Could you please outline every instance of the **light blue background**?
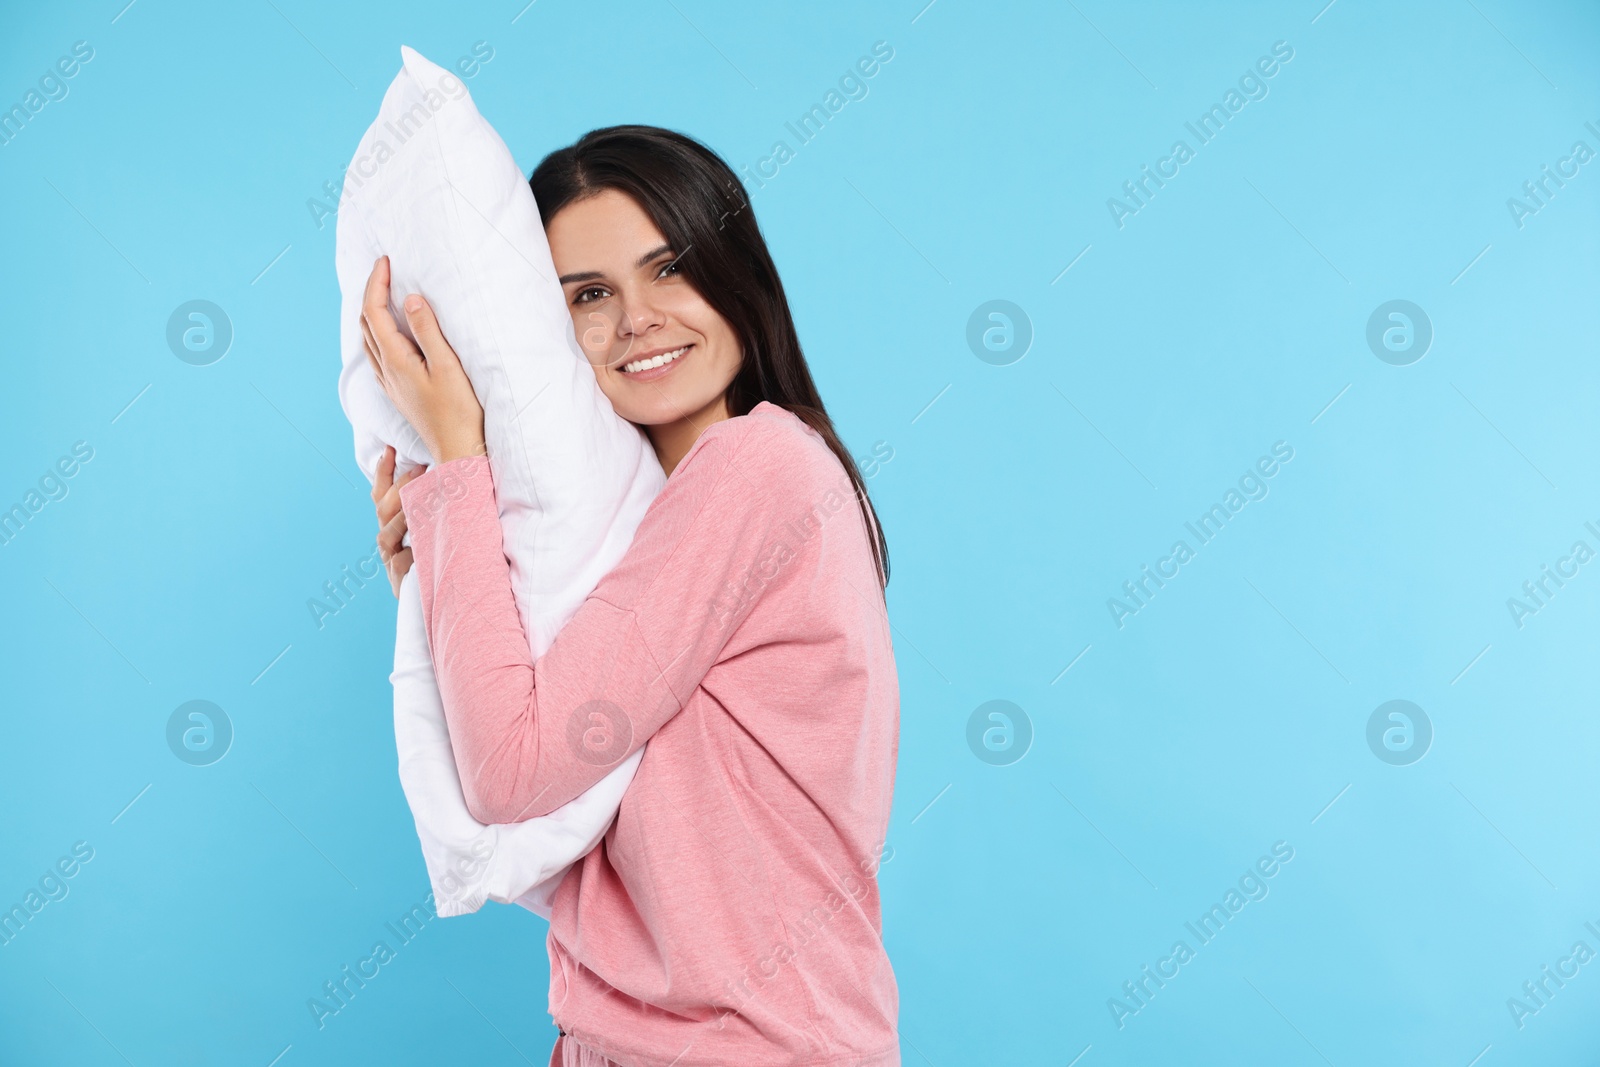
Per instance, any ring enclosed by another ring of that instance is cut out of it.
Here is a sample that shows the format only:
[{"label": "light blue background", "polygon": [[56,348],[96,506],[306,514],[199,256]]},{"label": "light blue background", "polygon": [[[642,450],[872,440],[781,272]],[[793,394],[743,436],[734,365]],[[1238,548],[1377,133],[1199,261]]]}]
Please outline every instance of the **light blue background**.
[{"label": "light blue background", "polygon": [[[9,9],[0,36],[0,105],[10,106],[80,38],[96,55],[0,154],[6,371],[0,435],[0,506],[10,507],[79,439],[95,456],[0,554],[4,743],[0,750],[0,905],[10,906],[80,839],[96,855],[0,954],[0,1062],[79,1065],[544,1063],[551,1043],[543,922],[514,907],[434,922],[319,1032],[305,1004],[428,891],[396,773],[388,687],[395,601],[375,582],[318,630],[305,602],[371,549],[375,521],[335,391],[338,325],[332,225],[318,229],[305,203],[340,173],[408,44],[446,65],[484,40],[495,57],[466,84],[525,169],[590,128],[629,120],[680,128],[749,167],[879,39],[895,58],[753,198],[827,404],[855,455],[886,441],[894,456],[870,481],[894,554],[889,596],[902,689],[901,755],[882,897],[907,1064],[1584,1064],[1600,1052],[1600,962],[1590,963],[1519,1030],[1506,1002],[1600,923],[1596,621],[1600,563],[1591,563],[1519,630],[1505,603],[1600,521],[1595,431],[1599,161],[1518,228],[1505,203],[1600,123],[1600,15],[1591,4],[1469,0],[1203,5],[861,3],[768,7],[695,0],[599,7],[559,0],[458,5],[98,2]],[[1105,605],[1280,439],[1295,458],[1121,630]],[[1169,145],[1279,40],[1295,58],[1120,230],[1105,203]],[[1106,1004],[1203,914],[1277,840],[1295,858],[1121,1030]],[[173,708],[197,697],[223,706],[237,733],[224,760],[198,769],[173,758],[163,732]],[[1436,332],[1425,359],[1403,368],[1379,361],[1363,339],[1369,313],[1392,298],[1421,304]],[[225,359],[202,368],[177,360],[163,337],[170,312],[192,298],[221,304],[236,332]],[[983,764],[966,745],[967,716],[989,699],[1014,700],[1033,722],[1032,750],[1010,767]],[[1392,767],[1367,748],[1367,716],[1396,697],[1424,707],[1437,734],[1421,762]],[[1025,359],[994,367],[967,348],[967,317],[992,298],[1023,306],[1036,334]]]}]

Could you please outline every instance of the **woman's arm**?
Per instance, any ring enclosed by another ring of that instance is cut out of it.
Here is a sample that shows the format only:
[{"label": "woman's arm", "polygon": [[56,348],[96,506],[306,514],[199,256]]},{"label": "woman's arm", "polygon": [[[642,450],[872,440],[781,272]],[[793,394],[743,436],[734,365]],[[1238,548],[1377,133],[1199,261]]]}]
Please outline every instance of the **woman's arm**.
[{"label": "woman's arm", "polygon": [[728,638],[758,600],[793,575],[792,561],[819,548],[791,532],[818,495],[807,488],[814,466],[790,433],[751,418],[718,423],[705,432],[651,506],[627,551],[535,664],[518,614],[503,546],[488,459],[471,456],[438,465],[402,489],[429,638],[452,742],[469,811],[484,823],[518,822],[548,813],[586,790],[677,713],[724,651]]}]

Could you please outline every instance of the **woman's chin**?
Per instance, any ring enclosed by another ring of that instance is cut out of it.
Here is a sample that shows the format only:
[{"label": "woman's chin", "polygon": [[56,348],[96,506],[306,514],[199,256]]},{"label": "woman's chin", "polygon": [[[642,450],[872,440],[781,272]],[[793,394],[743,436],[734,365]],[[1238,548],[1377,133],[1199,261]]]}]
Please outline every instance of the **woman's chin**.
[{"label": "woman's chin", "polygon": [[720,397],[720,391],[679,389],[664,385],[635,387],[617,391],[623,395],[611,395],[612,404],[618,415],[630,422],[645,428],[664,426],[689,420],[699,423],[705,421],[699,417]]}]

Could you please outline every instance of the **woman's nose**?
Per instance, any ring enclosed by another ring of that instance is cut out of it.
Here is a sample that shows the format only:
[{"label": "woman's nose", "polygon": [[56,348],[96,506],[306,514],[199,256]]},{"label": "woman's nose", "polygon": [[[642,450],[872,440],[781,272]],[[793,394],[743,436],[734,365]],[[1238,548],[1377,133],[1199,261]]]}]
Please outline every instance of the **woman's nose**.
[{"label": "woman's nose", "polygon": [[654,303],[643,294],[625,299],[618,331],[625,337],[642,334],[652,327],[664,324],[664,315]]}]

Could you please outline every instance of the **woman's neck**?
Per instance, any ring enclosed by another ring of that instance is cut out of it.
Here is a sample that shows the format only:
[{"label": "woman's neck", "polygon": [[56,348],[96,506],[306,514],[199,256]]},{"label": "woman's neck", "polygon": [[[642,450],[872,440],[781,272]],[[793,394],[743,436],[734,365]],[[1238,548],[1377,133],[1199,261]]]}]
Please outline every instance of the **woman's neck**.
[{"label": "woman's neck", "polygon": [[647,427],[647,433],[664,472],[670,476],[697,439],[702,431],[714,423],[732,417],[724,395],[719,395],[716,399],[697,412],[675,421]]}]

